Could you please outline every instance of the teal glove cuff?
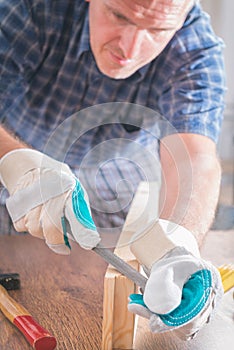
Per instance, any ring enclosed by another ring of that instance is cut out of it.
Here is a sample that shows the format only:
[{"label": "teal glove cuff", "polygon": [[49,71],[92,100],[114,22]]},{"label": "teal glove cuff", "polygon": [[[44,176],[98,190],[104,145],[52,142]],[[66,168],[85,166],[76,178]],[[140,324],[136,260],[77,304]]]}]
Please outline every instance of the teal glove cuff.
[{"label": "teal glove cuff", "polygon": [[[81,186],[80,182],[76,179],[76,185],[72,193],[72,205],[75,217],[83,226],[91,230],[92,230],[96,231],[96,227],[91,216],[87,203],[84,197],[84,191]],[[68,231],[67,224],[65,217],[61,217],[61,221],[63,232],[64,242],[66,246],[70,249],[72,249],[71,248],[68,237],[67,232]]]},{"label": "teal glove cuff", "polygon": [[[165,324],[171,327],[177,327],[185,324],[191,320],[199,314],[205,305],[209,297],[212,287],[212,278],[211,273],[208,269],[203,269],[191,275],[188,281],[184,284],[182,292],[182,297],[180,305],[174,310],[167,314],[156,314],[162,321]],[[143,300],[143,295],[137,294],[133,294],[129,296],[130,300],[129,305],[133,305],[133,304],[145,307],[150,311],[145,304]]]},{"label": "teal glove cuff", "polygon": [[82,186],[78,180],[76,180],[75,186],[70,193],[65,205],[64,214],[61,218],[63,233],[64,244],[70,248],[68,237],[79,243],[82,248],[87,249],[91,249],[97,245],[100,241],[100,237],[98,233],[94,222],[92,218],[88,200],[86,193]]},{"label": "teal glove cuff", "polygon": [[84,197],[84,191],[82,188],[80,183],[76,179],[76,185],[73,191],[72,196],[72,203],[73,209],[75,216],[80,223],[85,227],[88,229],[96,231],[96,227],[93,220],[91,216],[91,214],[86,201]]}]

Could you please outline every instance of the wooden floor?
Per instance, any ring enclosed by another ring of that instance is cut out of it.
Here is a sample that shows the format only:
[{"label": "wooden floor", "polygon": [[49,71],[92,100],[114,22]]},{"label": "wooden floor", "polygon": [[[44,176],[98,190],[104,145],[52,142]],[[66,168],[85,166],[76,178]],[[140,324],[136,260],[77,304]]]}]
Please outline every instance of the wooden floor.
[{"label": "wooden floor", "polygon": [[[96,253],[83,250],[77,245],[73,245],[72,254],[68,257],[59,256],[50,251],[42,241],[29,236],[0,236],[0,250],[1,272],[19,272],[21,277],[21,290],[8,292],[12,297],[26,307],[36,320],[56,337],[58,343],[57,350],[101,350],[103,286],[104,275],[107,265]],[[234,341],[233,302],[231,293],[225,300],[225,307],[228,311],[221,311],[213,321],[202,330],[198,337],[187,344],[170,335],[153,335],[148,331],[147,322],[141,318],[134,347],[135,350],[218,350],[222,349],[232,350]],[[208,236],[203,248],[203,256],[218,265],[229,262],[234,262],[234,231],[211,231]],[[32,349],[18,330],[0,313],[0,350],[28,350]]]},{"label": "wooden floor", "polygon": [[[107,264],[93,252],[83,251],[78,245],[74,245],[71,256],[67,257],[56,255],[47,248],[43,241],[30,236],[0,237],[0,272],[20,272],[21,284],[21,290],[8,292],[12,297],[23,305],[33,316],[36,320],[56,337],[58,343],[57,350],[100,350],[101,344],[103,279]],[[0,350],[28,350],[32,349],[21,334],[0,312]]]}]

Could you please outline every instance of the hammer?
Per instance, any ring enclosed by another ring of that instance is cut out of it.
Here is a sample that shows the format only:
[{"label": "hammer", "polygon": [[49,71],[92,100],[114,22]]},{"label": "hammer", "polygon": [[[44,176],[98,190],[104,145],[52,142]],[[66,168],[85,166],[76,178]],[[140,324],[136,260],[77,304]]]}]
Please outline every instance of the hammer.
[{"label": "hammer", "polygon": [[20,288],[20,281],[19,274],[15,273],[10,273],[8,274],[0,274],[0,309],[10,322],[16,326],[22,333],[28,341],[32,347],[36,350],[52,350],[56,348],[57,343],[55,338],[46,330],[36,322],[26,309],[9,296],[7,290],[15,290]]}]

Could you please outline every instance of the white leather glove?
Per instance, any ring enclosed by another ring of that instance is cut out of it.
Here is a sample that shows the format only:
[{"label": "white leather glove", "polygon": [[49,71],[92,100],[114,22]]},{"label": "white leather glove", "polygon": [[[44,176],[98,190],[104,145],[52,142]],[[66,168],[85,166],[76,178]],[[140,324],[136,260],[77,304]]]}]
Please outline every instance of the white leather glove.
[{"label": "white leather glove", "polygon": [[86,192],[79,181],[74,175],[68,166],[45,155],[40,152],[29,149],[19,149],[7,153],[0,161],[0,179],[3,185],[8,189],[10,196],[7,200],[6,205],[13,222],[15,229],[19,232],[27,231],[35,237],[44,238],[47,245],[55,252],[61,254],[70,254],[70,246],[66,229],[66,220],[69,222],[73,237],[69,236],[79,243],[82,248],[91,249],[99,243],[100,239],[91,215],[88,199]]},{"label": "white leather glove", "polygon": [[129,310],[141,316],[148,318],[151,331],[155,333],[170,331],[174,331],[176,335],[185,340],[193,338],[205,323],[209,322],[218,302],[222,298],[223,290],[220,275],[217,269],[210,263],[201,259],[196,241],[192,234],[184,228],[165,220],[160,220],[150,224],[143,233],[135,235],[132,240],[131,249],[134,254],[143,266],[149,277],[145,288],[144,295],[134,294],[130,295]]}]

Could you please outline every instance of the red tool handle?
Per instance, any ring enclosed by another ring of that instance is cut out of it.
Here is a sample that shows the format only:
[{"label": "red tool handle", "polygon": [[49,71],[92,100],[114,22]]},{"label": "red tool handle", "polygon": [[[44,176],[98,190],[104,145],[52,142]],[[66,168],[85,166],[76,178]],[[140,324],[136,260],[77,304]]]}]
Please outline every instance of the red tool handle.
[{"label": "red tool handle", "polygon": [[48,331],[46,330],[36,322],[24,307],[19,304],[13,299],[9,295],[3,286],[0,285],[0,309],[9,320],[12,323],[22,332],[28,341],[33,347],[36,350],[51,350],[55,349],[56,345],[57,345],[56,338],[48,333]]},{"label": "red tool handle", "polygon": [[13,322],[16,326],[24,335],[28,341],[33,347],[34,349],[39,350],[52,350],[56,347],[57,343],[55,337],[49,334],[47,330],[46,330],[41,326],[29,315],[23,315],[21,316],[17,316],[14,320]]}]

